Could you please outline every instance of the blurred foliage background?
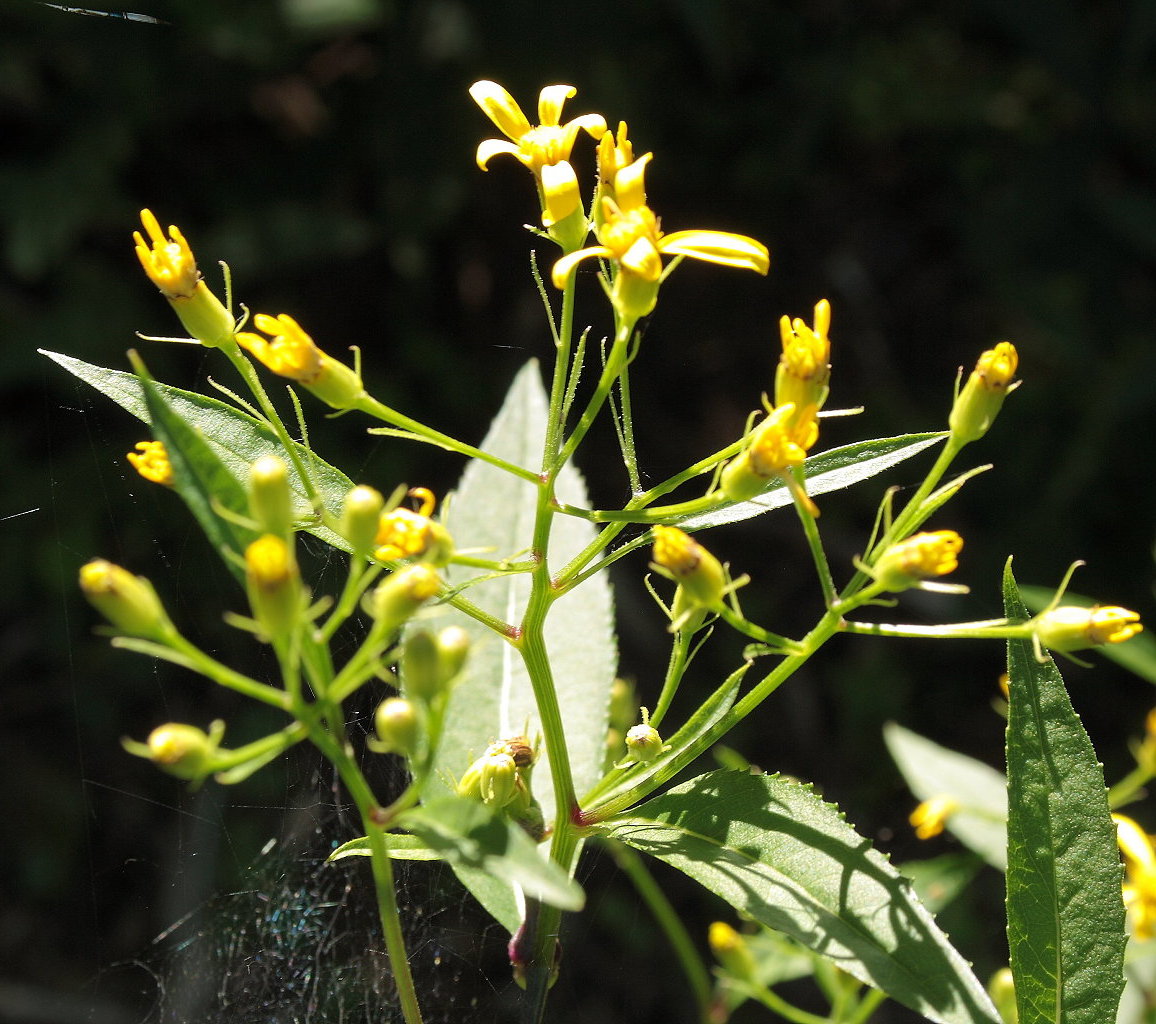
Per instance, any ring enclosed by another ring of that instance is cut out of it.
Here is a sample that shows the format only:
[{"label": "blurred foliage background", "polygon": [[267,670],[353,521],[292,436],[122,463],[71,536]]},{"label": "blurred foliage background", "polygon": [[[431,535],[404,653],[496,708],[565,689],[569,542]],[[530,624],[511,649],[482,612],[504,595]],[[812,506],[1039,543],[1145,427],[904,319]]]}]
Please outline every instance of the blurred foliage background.
[{"label": "blurred foliage background", "polygon": [[[627,120],[637,152],[655,151],[648,191],[668,230],[703,226],[753,234],[773,252],[768,280],[688,263],[667,283],[634,372],[641,465],[656,480],[732,439],[773,378],[779,314],[806,315],[823,295],[834,305],[832,407],[866,406],[861,417],[828,421],[822,445],[943,425],[956,369],[1005,336],[1018,345],[1024,383],[972,460],[995,462],[933,524],[962,532],[968,598],[905,597],[902,618],[928,622],[999,615],[997,572],[1011,553],[1021,583],[1055,583],[1073,557],[1088,560],[1075,588],[1155,617],[1152,598],[1156,256],[1156,6],[1146,0],[911,3],[907,0],[590,0],[580,5],[452,0],[137,0],[163,26],[73,15],[25,0],[5,0],[0,19],[0,450],[7,468],[0,520],[0,818],[0,1021],[139,1021],[176,1013],[155,937],[221,892],[237,891],[270,836],[332,834],[337,797],[306,760],[232,790],[192,794],[121,752],[118,740],[165,720],[227,718],[234,738],[258,734],[264,720],[182,674],[109,649],[73,588],[78,565],[100,554],[150,577],[197,641],[260,672],[248,643],[219,620],[242,601],[172,494],[145,485],[123,463],[141,428],[36,353],[40,347],[119,367],[136,345],[160,380],[195,388],[224,371],[205,351],[134,338],[176,333],[177,322],[138,270],[129,240],[142,205],[182,227],[214,285],[217,259],[229,261],[237,299],[256,311],[292,313],[332,353],[360,344],[369,388],[385,401],[476,443],[522,362],[550,354],[526,259],[536,212],[529,176],[511,160],[477,172],[473,147],[494,131],[465,93],[476,78],[499,79],[531,110],[541,85],[562,81],[580,88],[567,110]],[[733,744],[760,766],[810,778],[897,861],[946,848],[916,848],[905,821],[912,801],[885,753],[879,729],[888,718],[999,766],[1003,724],[991,708],[1003,655],[996,645],[873,642],[844,637],[753,720]],[[571,936],[557,998],[570,1020],[690,1020],[664,944],[607,864],[595,860],[591,885],[606,887]],[[788,634],[809,625],[819,598],[793,516],[784,513],[718,533],[711,547],[755,580],[742,594],[750,617]],[[386,492],[401,480],[446,490],[462,467],[445,453],[366,436],[352,416],[328,422],[309,406],[318,452]],[[1111,781],[1129,767],[1127,744],[1153,700],[1147,685],[1104,663],[1065,673]],[[653,700],[666,656],[662,619],[641,588],[644,558],[618,572],[623,671]],[[1001,879],[981,877],[971,900],[948,911],[949,930],[983,976],[1003,962]],[[862,549],[883,484],[821,499],[823,532],[836,565]],[[456,967],[486,1013],[504,1014],[511,990],[501,964],[502,935],[483,929],[479,956],[494,978]],[[582,458],[598,505],[624,499],[608,432]],[[704,689],[738,662],[742,643],[719,632],[694,672]],[[463,901],[441,893],[443,944],[479,928]],[[680,903],[700,938],[719,907]],[[293,1020],[270,1003],[228,1020]],[[610,325],[592,285],[587,295],[596,333]],[[902,466],[886,483],[913,485],[918,470]]]}]

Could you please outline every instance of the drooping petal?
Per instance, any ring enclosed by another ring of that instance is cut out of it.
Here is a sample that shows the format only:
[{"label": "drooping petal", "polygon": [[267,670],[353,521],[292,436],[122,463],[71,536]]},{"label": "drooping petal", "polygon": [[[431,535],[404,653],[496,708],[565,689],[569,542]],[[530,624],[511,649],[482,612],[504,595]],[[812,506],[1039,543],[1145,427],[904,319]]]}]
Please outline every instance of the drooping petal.
[{"label": "drooping petal", "polygon": [[581,261],[587,258],[593,257],[612,258],[614,254],[604,246],[592,246],[563,256],[554,263],[551,273],[552,281],[556,288],[563,289],[569,277],[575,266]]},{"label": "drooping petal", "polygon": [[528,166],[530,162],[529,157],[525,155],[519,147],[513,143],[505,140],[493,139],[488,139],[479,144],[476,156],[476,162],[481,170],[488,170],[487,164],[492,157],[501,153],[506,153]]},{"label": "drooping petal", "polygon": [[618,207],[625,212],[645,206],[645,169],[653,154],[647,153],[619,171],[615,177],[614,188]]},{"label": "drooping petal", "polygon": [[556,164],[542,166],[540,177],[544,199],[543,224],[548,228],[569,216],[581,203],[580,189],[577,176],[571,164],[567,161],[562,161]]},{"label": "drooping petal", "polygon": [[[769,253],[765,246],[752,238],[732,233],[708,230],[684,230],[665,235],[658,242],[659,251],[665,254],[682,255],[721,265],[749,269],[765,275],[769,268]],[[619,172],[618,180],[622,179],[623,172]],[[620,189],[618,193],[621,201],[622,194]]]},{"label": "drooping petal", "polygon": [[538,106],[539,124],[543,126],[558,126],[561,122],[561,112],[566,100],[576,95],[577,88],[567,85],[551,85],[543,88],[540,93]]},{"label": "drooping petal", "polygon": [[532,127],[520,107],[507,90],[495,82],[483,80],[473,84],[469,91],[471,96],[483,111],[499,129],[510,139],[516,141],[522,138]]}]

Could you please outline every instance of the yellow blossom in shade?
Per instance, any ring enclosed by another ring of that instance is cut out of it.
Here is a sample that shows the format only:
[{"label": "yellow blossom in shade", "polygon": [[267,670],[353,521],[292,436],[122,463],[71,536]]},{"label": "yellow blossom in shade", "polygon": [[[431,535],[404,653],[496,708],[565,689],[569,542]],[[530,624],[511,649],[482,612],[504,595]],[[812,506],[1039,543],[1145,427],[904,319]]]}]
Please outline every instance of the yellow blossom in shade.
[{"label": "yellow blossom in shade", "polygon": [[782,355],[776,372],[775,406],[794,404],[797,409],[821,408],[826,400],[830,373],[830,342],[828,336],[832,311],[828,301],[824,298],[816,304],[814,311],[814,327],[808,326],[800,317],[791,321],[785,314],[780,321]]},{"label": "yellow blossom in shade", "polygon": [[585,248],[564,256],[554,264],[551,277],[556,287],[563,288],[577,264],[586,258],[597,257],[613,260],[616,265],[611,296],[616,310],[624,320],[633,321],[650,312],[654,306],[663,269],[662,256],[686,256],[720,265],[750,269],[765,275],[769,267],[769,254],[762,244],[747,236],[711,230],[687,230],[666,234],[661,231],[658,218],[645,202],[645,169],[653,154],[646,154],[617,172],[614,180],[615,198],[602,197],[602,218],[598,233],[599,245]]},{"label": "yellow blossom in shade", "polygon": [[716,921],[709,926],[708,941],[711,951],[727,973],[739,980],[750,981],[756,977],[756,967],[754,958],[743,936],[726,922]]},{"label": "yellow blossom in shade", "polygon": [[964,542],[959,534],[949,529],[916,534],[888,548],[879,558],[874,568],[875,579],[888,590],[896,592],[914,587],[926,589],[940,589],[924,581],[950,573],[958,567],[958,554]]},{"label": "yellow blossom in shade", "polygon": [[485,140],[478,147],[476,158],[478,166],[487,171],[490,159],[501,152],[511,155],[538,176],[543,167],[568,161],[579,131],[586,131],[592,138],[599,139],[606,130],[605,118],[598,114],[582,115],[562,124],[561,115],[565,101],[577,93],[576,87],[565,85],[552,85],[541,89],[538,106],[539,124],[533,127],[520,107],[506,89],[491,81],[481,80],[470,87],[470,95],[506,138]]},{"label": "yellow blossom in shade", "polygon": [[914,827],[917,838],[926,840],[943,833],[947,820],[960,809],[959,801],[947,795],[938,795],[919,804],[909,817],[909,823]]},{"label": "yellow blossom in shade", "polygon": [[960,443],[968,443],[984,436],[992,425],[1007,395],[1019,385],[1014,379],[1018,366],[1018,354],[1013,344],[1004,340],[982,354],[964,386],[956,397],[949,419],[949,425],[954,439]]},{"label": "yellow blossom in shade", "polygon": [[1143,941],[1156,937],[1156,851],[1153,847],[1152,840],[1134,820],[1119,814],[1113,814],[1112,818],[1117,827],[1117,841],[1125,861],[1125,879],[1122,889],[1123,900],[1131,918],[1133,933],[1137,940]]},{"label": "yellow blossom in shade", "polygon": [[167,451],[161,441],[140,441],[135,446],[136,451],[128,453],[126,457],[142,478],[149,481],[167,486],[173,486],[173,474]]},{"label": "yellow blossom in shade", "polygon": [[141,220],[148,237],[147,241],[139,231],[134,232],[135,250],[143,268],[150,279],[167,298],[192,298],[200,278],[193,254],[185,238],[176,226],[169,226],[169,237],[165,236],[157,219],[149,209],[141,210]]},{"label": "yellow blossom in shade", "polygon": [[1081,650],[1109,643],[1121,643],[1141,632],[1143,628],[1138,613],[1116,606],[1059,606],[1041,612],[1031,620],[1034,633],[1043,646],[1056,651],[1067,652]]},{"label": "yellow blossom in shade", "polygon": [[103,559],[95,559],[82,566],[79,573],[79,584],[87,600],[119,631],[126,634],[164,642],[175,635],[175,631],[152,584],[147,580]]}]

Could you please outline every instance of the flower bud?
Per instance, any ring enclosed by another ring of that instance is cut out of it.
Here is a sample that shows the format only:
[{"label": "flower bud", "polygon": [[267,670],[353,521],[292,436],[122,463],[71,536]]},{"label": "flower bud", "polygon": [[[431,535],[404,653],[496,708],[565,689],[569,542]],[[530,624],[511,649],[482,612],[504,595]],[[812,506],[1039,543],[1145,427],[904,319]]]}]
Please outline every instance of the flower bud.
[{"label": "flower bud", "polygon": [[987,991],[999,1014],[1003,1024],[1018,1024],[1019,1017],[1012,971],[1006,966],[996,971],[988,982]]},{"label": "flower bud", "polygon": [[657,730],[646,722],[632,726],[626,733],[625,740],[629,758],[635,761],[648,762],[655,759],[663,751],[663,741]]},{"label": "flower bud", "polygon": [[716,921],[710,925],[708,933],[708,942],[713,954],[726,973],[737,980],[751,982],[755,980],[755,963],[754,958],[743,936],[727,923]]},{"label": "flower bud", "polygon": [[401,657],[401,675],[405,693],[422,701],[429,702],[442,691],[442,682],[437,643],[432,633],[425,630],[418,630],[407,634]]},{"label": "flower bud", "polygon": [[926,589],[924,581],[952,572],[958,567],[957,555],[963,544],[963,540],[958,533],[948,530],[917,533],[891,546],[879,558],[874,567],[875,578],[887,591],[896,592],[923,585]]},{"label": "flower bud", "polygon": [[782,355],[776,371],[775,394],[775,407],[792,404],[799,410],[822,407],[827,397],[830,374],[830,343],[828,336],[831,316],[830,303],[824,299],[815,305],[813,328],[797,317],[793,322],[785,315],[780,320]]},{"label": "flower bud", "polygon": [[368,610],[376,621],[375,629],[379,631],[392,632],[410,618],[424,603],[437,594],[441,586],[441,581],[436,571],[428,565],[418,563],[389,574],[372,592],[367,603]]},{"label": "flower bud", "polygon": [[440,669],[444,686],[452,682],[457,677],[464,667],[471,643],[470,633],[462,626],[450,626],[442,629],[437,635],[437,644]]},{"label": "flower bud", "polygon": [[990,428],[1007,395],[1020,384],[1013,381],[1018,365],[1018,355],[1014,346],[1005,340],[982,354],[964,386],[957,396],[949,418],[949,425],[953,440],[960,444],[970,443],[984,436]]},{"label": "flower bud", "polygon": [[400,698],[389,698],[380,704],[375,713],[375,727],[379,743],[373,747],[379,753],[398,753],[410,757],[417,749],[420,737],[420,723],[416,709],[410,701]]},{"label": "flower bud", "polygon": [[273,455],[264,455],[251,465],[249,477],[250,491],[249,495],[250,513],[263,532],[286,538],[291,534],[293,521],[293,502],[288,477],[288,468],[283,460]]},{"label": "flower bud", "polygon": [[292,631],[301,619],[303,596],[299,571],[292,548],[280,537],[273,534],[265,534],[246,547],[245,558],[247,590],[252,611],[268,638],[280,637]]},{"label": "flower bud", "polygon": [[682,530],[675,527],[656,526],[654,530],[653,565],[679,584],[671,612],[673,621],[682,629],[693,628],[702,620],[702,612],[718,607],[722,602],[727,586],[726,573],[721,564],[713,555]]},{"label": "flower bud", "polygon": [[87,599],[120,633],[164,642],[176,633],[151,583],[143,577],[135,576],[121,567],[102,559],[96,559],[84,565],[79,572],[80,587]]},{"label": "flower bud", "polygon": [[378,530],[380,517],[385,503],[382,494],[375,489],[367,486],[358,486],[349,491],[344,500],[340,533],[349,542],[355,554],[366,554],[373,548]]},{"label": "flower bud", "polygon": [[219,743],[224,731],[224,723],[218,720],[213,723],[208,734],[196,727],[181,723],[168,723],[158,727],[151,732],[145,744],[126,739],[121,742],[128,752],[150,760],[168,774],[193,782],[202,779],[213,771]]},{"label": "flower bud", "polygon": [[135,446],[136,451],[127,453],[126,458],[142,478],[152,482],[171,487],[173,483],[173,472],[166,448],[161,441],[138,441]]},{"label": "flower bud", "polygon": [[1138,613],[1116,606],[1095,606],[1091,607],[1059,606],[1040,613],[1031,620],[1034,633],[1043,646],[1055,651],[1068,652],[1086,649],[1109,643],[1119,643],[1129,639],[1143,630]]}]

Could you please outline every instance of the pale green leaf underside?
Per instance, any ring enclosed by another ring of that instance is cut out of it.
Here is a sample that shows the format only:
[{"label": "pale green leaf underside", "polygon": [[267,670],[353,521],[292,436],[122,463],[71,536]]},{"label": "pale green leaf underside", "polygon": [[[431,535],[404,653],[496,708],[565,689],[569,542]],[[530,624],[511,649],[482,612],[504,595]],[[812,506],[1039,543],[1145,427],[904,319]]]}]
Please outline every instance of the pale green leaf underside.
[{"label": "pale green leaf underside", "polygon": [[838,813],[801,784],[778,777],[723,771],[701,776],[599,827],[603,832],[682,871],[741,911],[825,956],[847,972],[934,1020],[951,1024],[998,1024],[999,1019],[980,983],[903,879]]},{"label": "pale green leaf underside", "polygon": [[[398,860],[417,860],[426,861],[441,860],[441,855],[427,846],[421,839],[413,835],[397,833],[387,833],[384,837],[390,858]],[[362,836],[349,841],[336,848],[328,857],[329,862],[356,856],[371,857],[371,850],[368,837]]]},{"label": "pale green leaf underside", "polygon": [[[271,454],[283,457],[283,447],[271,428],[247,413],[214,398],[172,387],[158,382],[155,386],[176,415],[198,430],[206,443],[233,477],[244,486],[250,467],[260,456]],[[89,384],[146,424],[151,422],[141,385],[135,374],[96,366],[63,354],[40,350],[43,354],[80,379]],[[298,444],[295,448],[304,464],[310,467],[310,475],[327,509],[335,515],[340,515],[343,499],[354,484],[343,473]],[[295,495],[295,511],[300,519],[306,520],[313,514],[300,478],[289,464],[290,485]],[[348,544],[334,532],[315,522],[305,530],[331,545],[348,550]]]},{"label": "pale green leaf underside", "polygon": [[890,752],[912,792],[921,801],[943,795],[953,797],[960,807],[948,820],[946,827],[966,845],[1000,871],[1006,868],[1007,789],[1005,775],[982,762],[943,747],[894,723],[884,726],[884,737]]},{"label": "pale green leaf underside", "polygon": [[[1039,663],[1029,640],[1008,640],[1008,662],[1010,697],[1007,742],[1009,797],[1007,895],[1009,944],[1021,1024],[1099,1024],[1114,1020],[1122,989],[1125,915],[1121,897],[1121,868],[1100,765],[1052,659]],[[1011,619],[1024,619],[1028,613],[1019,595],[1008,561],[1004,577],[1005,614]]]}]

